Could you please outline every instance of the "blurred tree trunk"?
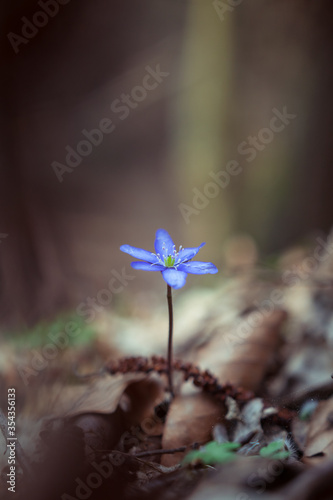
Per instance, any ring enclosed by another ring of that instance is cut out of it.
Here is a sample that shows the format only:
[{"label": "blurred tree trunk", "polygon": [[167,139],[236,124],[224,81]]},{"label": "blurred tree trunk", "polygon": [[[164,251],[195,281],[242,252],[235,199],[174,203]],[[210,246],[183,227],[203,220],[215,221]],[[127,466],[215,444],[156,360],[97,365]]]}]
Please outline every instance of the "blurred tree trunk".
[{"label": "blurred tree trunk", "polygon": [[263,0],[254,2],[243,2],[235,11],[236,49],[236,65],[238,71],[234,78],[234,102],[237,108],[237,120],[234,148],[249,136],[257,136],[260,129],[268,126],[273,107],[282,110],[285,105],[289,113],[297,115],[281,133],[275,135],[263,152],[258,151],[256,160],[248,164],[241,160],[246,171],[235,188],[236,199],[242,200],[236,206],[237,230],[250,232],[255,236],[263,251],[276,251],[307,237],[313,231],[320,230],[327,233],[332,225],[333,200],[331,193],[333,182],[333,172],[331,166],[333,159],[330,137],[333,129],[333,99],[332,95],[333,73],[331,61],[333,52],[333,5],[327,0],[312,2],[305,0],[288,0],[267,3]]},{"label": "blurred tree trunk", "polygon": [[[331,61],[333,50],[333,8],[328,0],[313,2],[302,0],[265,1],[261,0],[239,2],[235,7],[223,8],[228,2],[205,4],[193,0],[190,4],[189,28],[192,50],[184,54],[184,77],[191,86],[185,96],[181,95],[179,127],[175,143],[177,165],[185,170],[181,177],[186,179],[181,201],[192,206],[193,187],[203,193],[205,185],[211,182],[210,171],[224,171],[229,160],[238,160],[243,172],[231,179],[230,183],[208,202],[207,207],[189,217],[188,232],[204,229],[218,249],[223,239],[236,232],[249,233],[255,238],[264,253],[276,251],[294,243],[314,230],[329,231],[331,224],[333,173],[331,166],[333,153],[330,144],[333,121],[333,99],[332,95],[333,73]],[[257,137],[260,130],[269,126],[274,107],[282,112],[284,107],[297,117],[268,143],[249,163],[245,155],[239,152],[239,146],[250,138]]]},{"label": "blurred tree trunk", "polygon": [[[69,254],[65,255],[64,239],[57,237],[57,218],[52,206],[52,200],[45,189],[32,161],[36,154],[32,144],[29,150],[31,159],[24,157],[24,126],[29,118],[29,108],[36,98],[41,83],[38,77],[38,45],[45,42],[42,32],[37,34],[42,39],[28,41],[30,51],[25,44],[18,45],[19,51],[16,55],[7,37],[7,33],[14,32],[20,36],[19,21],[23,13],[33,14],[36,9],[36,2],[25,2],[25,5],[7,4],[2,5],[2,28],[3,38],[1,54],[4,66],[4,75],[1,94],[2,103],[1,124],[1,178],[0,185],[2,210],[1,210],[1,229],[9,234],[0,249],[0,275],[1,279],[0,298],[1,317],[11,324],[23,319],[29,322],[47,315],[68,303],[69,291],[66,280],[66,272],[71,265]],[[66,43],[66,31],[62,42]],[[52,51],[48,56],[52,59]]]},{"label": "blurred tree trunk", "polygon": [[[164,209],[162,201],[172,197],[172,182],[166,184],[165,155],[168,137],[166,127],[166,84],[152,91],[115,133],[104,138],[101,146],[60,184],[50,165],[53,160],[64,162],[66,144],[75,146],[82,137],[82,129],[94,129],[103,118],[111,115],[110,104],[116,98],[141,83],[148,64],[174,76],[175,50],[181,38],[185,4],[146,0],[140,2],[117,0],[110,3],[105,0],[72,2],[59,6],[59,12],[25,44],[20,44],[16,54],[7,36],[10,31],[21,36],[22,15],[31,20],[41,8],[37,2],[29,0],[19,4],[7,2],[2,5],[2,38],[1,53],[4,64],[4,75],[1,92],[2,105],[1,132],[1,177],[0,181],[1,205],[0,233],[8,233],[8,237],[0,241],[0,314],[9,324],[22,320],[32,322],[67,308],[75,308],[90,292],[94,293],[108,282],[110,269],[123,267],[119,245],[130,237],[126,230],[134,226],[143,239],[148,232],[154,239],[150,225],[165,212],[169,221],[173,213]],[[141,218],[144,228],[138,226],[133,214]],[[160,210],[156,211],[156,198],[161,202]],[[160,190],[159,194],[152,186],[156,184]]]}]

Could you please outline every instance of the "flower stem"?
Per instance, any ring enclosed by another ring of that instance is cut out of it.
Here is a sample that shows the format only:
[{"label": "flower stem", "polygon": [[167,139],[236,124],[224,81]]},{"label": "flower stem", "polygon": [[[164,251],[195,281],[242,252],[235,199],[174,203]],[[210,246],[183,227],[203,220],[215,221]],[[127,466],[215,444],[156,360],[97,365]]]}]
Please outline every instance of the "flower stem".
[{"label": "flower stem", "polygon": [[174,397],[173,385],[172,376],[172,347],[173,325],[173,314],[172,293],[171,288],[168,284],[167,287],[167,298],[168,304],[169,322],[169,326],[168,349],[168,376],[169,390],[171,394],[172,397]]}]

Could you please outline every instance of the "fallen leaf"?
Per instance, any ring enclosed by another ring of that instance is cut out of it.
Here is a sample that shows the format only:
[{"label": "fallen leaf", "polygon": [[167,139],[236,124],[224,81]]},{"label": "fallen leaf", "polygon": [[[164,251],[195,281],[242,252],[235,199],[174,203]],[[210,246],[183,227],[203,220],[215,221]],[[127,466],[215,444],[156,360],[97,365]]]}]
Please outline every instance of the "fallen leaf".
[{"label": "fallen leaf", "polygon": [[130,384],[143,380],[147,375],[140,373],[127,373],[129,374],[106,375],[97,379],[92,383],[82,386],[68,386],[62,388],[60,396],[57,398],[56,405],[53,409],[53,417],[70,417],[85,413],[102,413],[109,414],[115,411],[124,392]]},{"label": "fallen leaf", "polygon": [[[330,400],[320,402],[314,414],[310,423],[307,440],[304,453],[306,457],[302,460],[307,463],[316,464],[325,460],[333,456],[333,424],[332,420],[333,414],[333,398],[328,399]],[[322,452],[324,455],[312,458],[313,455],[321,454]]]},{"label": "fallen leaf", "polygon": [[[215,424],[222,420],[223,416],[223,408],[213,398],[200,392],[187,383],[183,386],[181,394],[176,396],[171,405],[166,420],[162,442],[163,449],[171,449],[186,445],[190,445],[196,442],[203,444],[211,440],[212,430]],[[174,454],[166,454],[162,456],[161,464],[169,467],[178,463],[184,457],[184,452],[179,452]]]},{"label": "fallen leaf", "polygon": [[[240,386],[250,390],[256,391],[262,382],[264,376],[273,360],[280,342],[280,330],[287,316],[283,310],[276,310],[266,316],[261,314],[257,315],[257,326],[250,326],[251,319],[248,316],[237,328],[228,332],[222,331],[214,336],[209,343],[198,352],[193,362],[197,364],[203,369],[207,369],[219,378],[221,383],[229,382],[237,386]],[[254,315],[252,318],[254,322]]]},{"label": "fallen leaf", "polygon": [[241,442],[245,437],[251,433],[255,434],[258,433],[262,433],[261,420],[263,413],[263,402],[261,398],[255,398],[247,403],[243,408],[237,423],[233,436],[234,441]]}]

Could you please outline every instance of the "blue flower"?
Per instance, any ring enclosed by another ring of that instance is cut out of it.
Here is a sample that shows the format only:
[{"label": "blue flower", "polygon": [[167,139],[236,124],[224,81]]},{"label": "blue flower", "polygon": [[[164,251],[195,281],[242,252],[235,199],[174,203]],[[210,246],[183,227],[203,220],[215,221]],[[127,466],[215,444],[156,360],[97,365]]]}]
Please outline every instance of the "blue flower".
[{"label": "blue flower", "polygon": [[219,271],[214,264],[206,262],[192,261],[191,260],[205,243],[203,243],[199,246],[194,248],[183,248],[180,245],[178,253],[170,236],[166,230],[162,229],[158,229],[156,233],[155,244],[155,253],[128,245],[121,245],[120,250],[140,260],[130,263],[134,269],[139,269],[147,271],[160,271],[167,284],[173,288],[178,289],[185,285],[187,274],[214,274]]}]

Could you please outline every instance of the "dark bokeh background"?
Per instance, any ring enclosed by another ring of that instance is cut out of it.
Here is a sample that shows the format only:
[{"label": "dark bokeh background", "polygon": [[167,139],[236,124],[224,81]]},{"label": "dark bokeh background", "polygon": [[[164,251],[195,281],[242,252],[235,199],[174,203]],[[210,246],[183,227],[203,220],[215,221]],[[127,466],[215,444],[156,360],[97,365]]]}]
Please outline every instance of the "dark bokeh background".
[{"label": "dark bokeh background", "polygon": [[[32,37],[15,52],[8,37],[9,32],[22,36],[23,16],[31,20],[41,8],[37,2],[28,0],[17,3],[7,1],[1,5],[2,39],[0,233],[9,235],[0,240],[0,310],[5,321],[11,323],[22,320],[30,322],[68,308],[73,308],[89,294],[93,295],[108,282],[111,270],[130,269],[128,257],[118,250],[123,242],[152,249],[155,229],[165,226],[177,242],[189,247],[207,241],[200,257],[223,266],[223,244],[232,236],[243,232],[255,240],[263,257],[300,241],[315,230],[326,232],[331,228],[332,197],[331,140],[333,114],[332,97],[333,75],[332,63],[333,27],[332,7],[328,0],[246,0],[222,14],[213,2],[201,0],[124,0],[104,1],[71,0]],[[74,148],[83,138],[82,129],[92,130],[106,117],[113,119],[115,129],[70,173],[65,173],[60,184],[51,165],[55,161],[64,163],[67,144]],[[210,179],[209,172],[224,169],[229,160],[238,160],[244,171],[186,223],[179,209],[180,202],[192,206],[193,188],[201,190]],[[268,125],[274,108],[282,110],[284,106],[297,117],[249,163],[237,152],[239,144]],[[157,67],[170,74],[122,121],[109,108],[113,101],[142,83],[146,66]],[[136,278],[126,290],[130,292],[145,287],[163,287],[154,274],[135,272]]]}]

